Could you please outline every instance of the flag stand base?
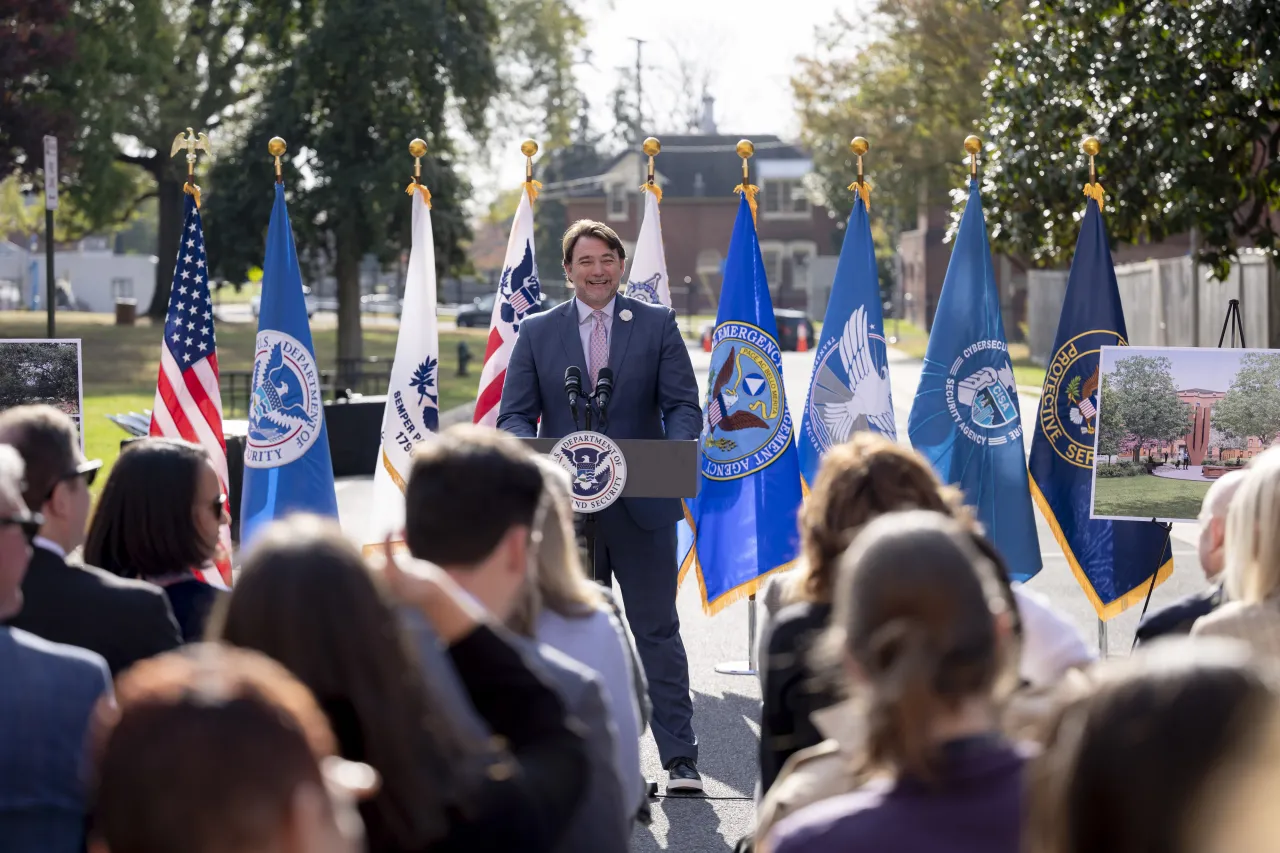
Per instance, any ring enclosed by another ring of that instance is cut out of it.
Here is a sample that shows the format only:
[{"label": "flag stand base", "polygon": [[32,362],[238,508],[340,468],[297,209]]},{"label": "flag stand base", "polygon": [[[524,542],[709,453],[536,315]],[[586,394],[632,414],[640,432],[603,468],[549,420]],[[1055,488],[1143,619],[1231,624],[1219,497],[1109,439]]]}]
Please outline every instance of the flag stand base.
[{"label": "flag stand base", "polygon": [[717,664],[715,668],[716,673],[731,675],[757,675],[756,635],[757,631],[757,604],[755,595],[750,595],[748,602],[748,659],[744,661],[734,661]]}]

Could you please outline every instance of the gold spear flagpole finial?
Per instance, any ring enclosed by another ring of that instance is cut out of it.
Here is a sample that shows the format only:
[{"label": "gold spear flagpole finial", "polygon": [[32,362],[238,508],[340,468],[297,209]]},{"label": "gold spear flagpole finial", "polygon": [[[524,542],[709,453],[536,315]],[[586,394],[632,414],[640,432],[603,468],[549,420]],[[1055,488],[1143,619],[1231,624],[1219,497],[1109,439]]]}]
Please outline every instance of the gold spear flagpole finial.
[{"label": "gold spear flagpole finial", "polygon": [[520,150],[526,158],[526,179],[524,186],[531,203],[535,201],[542,186],[540,182],[533,179],[533,168],[532,159],[539,151],[539,144],[534,139],[526,139],[521,144]]},{"label": "gold spear flagpole finial", "polygon": [[642,144],[642,150],[648,158],[648,165],[647,180],[639,189],[652,193],[656,199],[660,204],[662,197],[662,190],[655,182],[655,157],[661,150],[661,143],[656,137],[647,137]]},{"label": "gold spear flagpole finial", "polygon": [[427,152],[427,143],[420,138],[414,138],[409,144],[408,148],[410,155],[414,157],[414,173],[409,184],[406,189],[406,193],[411,195],[415,192],[420,192],[427,207],[431,209],[431,195],[427,187],[420,183],[421,171],[421,159]]},{"label": "gold spear flagpole finial", "polygon": [[1095,159],[1101,148],[1099,140],[1093,136],[1088,136],[1083,141],[1081,146],[1082,150],[1089,158],[1089,182],[1084,189],[1084,194],[1097,202],[1100,212],[1104,203],[1104,190],[1097,181]]},{"label": "gold spear flagpole finial", "polygon": [[185,193],[192,195],[198,208],[201,202],[200,195],[200,188],[194,183],[194,169],[197,159],[196,151],[200,150],[211,156],[212,151],[208,136],[203,132],[196,134],[192,127],[187,127],[185,133],[179,132],[175,138],[171,147],[171,157],[175,157],[181,150],[186,149],[187,173],[187,180],[183,188]]},{"label": "gold spear flagpole finial", "polygon": [[754,223],[757,216],[757,196],[760,188],[751,184],[749,180],[749,160],[755,153],[754,143],[747,139],[742,139],[737,144],[735,149],[737,154],[742,160],[742,166],[743,176],[742,183],[735,187],[735,193],[745,195],[751,211]]},{"label": "gold spear flagpole finial", "polygon": [[864,180],[863,157],[869,150],[869,142],[865,137],[857,136],[852,139],[849,146],[850,150],[857,158],[857,179],[846,188],[852,191],[856,191],[863,201],[869,211],[870,193],[870,185]]},{"label": "gold spear flagpole finial", "polygon": [[975,135],[968,135],[964,141],[964,147],[966,152],[970,155],[971,179],[976,179],[977,175],[977,168],[978,156],[982,148],[982,142],[980,138]]},{"label": "gold spear flagpole finial", "polygon": [[276,176],[276,183],[283,184],[281,158],[285,154],[287,147],[285,140],[278,136],[272,138],[268,144],[268,150],[270,155],[274,157],[274,161]]}]

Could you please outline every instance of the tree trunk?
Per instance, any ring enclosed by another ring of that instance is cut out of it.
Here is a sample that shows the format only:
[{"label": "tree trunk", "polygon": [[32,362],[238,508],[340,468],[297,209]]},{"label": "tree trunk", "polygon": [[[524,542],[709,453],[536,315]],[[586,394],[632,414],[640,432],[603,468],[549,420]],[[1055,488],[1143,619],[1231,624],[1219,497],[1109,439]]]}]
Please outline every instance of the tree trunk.
[{"label": "tree trunk", "polygon": [[168,169],[163,168],[157,177],[159,198],[158,244],[154,294],[147,314],[153,318],[162,319],[166,316],[179,243],[181,236],[185,196],[182,190],[183,180],[174,178]]},{"label": "tree trunk", "polygon": [[361,371],[362,341],[360,290],[360,248],[350,225],[342,224],[337,233],[335,273],[337,281],[338,318],[337,341],[338,374],[340,387],[354,387]]}]

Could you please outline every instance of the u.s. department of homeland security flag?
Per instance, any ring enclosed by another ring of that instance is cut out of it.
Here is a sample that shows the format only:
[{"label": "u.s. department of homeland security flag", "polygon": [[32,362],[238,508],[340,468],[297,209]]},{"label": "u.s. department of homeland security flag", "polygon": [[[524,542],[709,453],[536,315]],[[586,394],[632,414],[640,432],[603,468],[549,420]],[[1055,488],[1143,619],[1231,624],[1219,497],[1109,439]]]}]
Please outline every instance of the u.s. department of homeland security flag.
[{"label": "u.s. department of homeland security flag", "polygon": [[766,573],[790,567],[800,553],[797,515],[802,499],[798,457],[783,385],[782,362],[774,314],[752,214],[744,192],[729,247],[715,329],[700,446],[701,477],[699,494],[684,503],[695,541],[691,564],[698,572],[705,610],[711,615],[738,599],[754,593]]},{"label": "u.s. department of homeland security flag", "polygon": [[1017,391],[1007,347],[977,180],[972,180],[966,205],[950,259],[927,348],[923,371],[907,425],[912,446],[929,460],[943,482],[960,486],[988,535],[1007,562],[1014,580],[1026,581],[1042,568],[1030,492]]},{"label": "u.s. department of homeland security flag", "polygon": [[630,267],[625,295],[633,299],[672,307],[672,302],[662,237],[659,207],[660,195],[651,185],[646,184],[642,186],[645,201],[645,211]]},{"label": "u.s. department of homeland security flag", "polygon": [[798,442],[801,472],[806,483],[814,482],[824,454],[833,446],[846,442],[855,430],[871,430],[896,441],[896,426],[892,402],[877,268],[867,208],[860,194],[850,215],[817,349],[809,392]]},{"label": "u.s. department of homeland security flag", "polygon": [[309,325],[298,262],[282,184],[276,184],[263,270],[261,305],[249,412],[241,509],[241,541],[248,544],[257,530],[269,522],[297,511],[337,516],[337,502],[317,364]]},{"label": "u.s. department of homeland security flag", "polygon": [[1101,619],[1107,620],[1144,599],[1154,573],[1160,583],[1172,573],[1173,563],[1166,529],[1150,522],[1120,522],[1090,519],[1090,499],[1100,383],[1100,346],[1127,345],[1127,332],[1106,232],[1098,203],[1090,198],[1086,210],[1069,277],[1052,358],[1046,374],[1030,456],[1031,491],[1077,579]]},{"label": "u.s. department of homeland security flag", "polygon": [[412,234],[400,328],[383,417],[380,449],[374,473],[368,544],[381,543],[387,534],[398,534],[404,523],[404,491],[414,446],[438,432],[439,423],[439,343],[436,313],[437,287],[430,205],[421,184],[410,185],[412,212]]}]

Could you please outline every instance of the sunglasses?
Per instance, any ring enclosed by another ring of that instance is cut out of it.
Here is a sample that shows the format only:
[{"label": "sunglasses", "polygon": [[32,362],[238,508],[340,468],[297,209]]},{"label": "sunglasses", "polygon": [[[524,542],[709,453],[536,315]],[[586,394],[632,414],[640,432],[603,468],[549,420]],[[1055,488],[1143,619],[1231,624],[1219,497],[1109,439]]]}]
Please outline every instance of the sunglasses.
[{"label": "sunglasses", "polygon": [[210,507],[214,514],[216,516],[220,518],[227,503],[228,498],[226,494],[221,494],[216,498],[215,498]]},{"label": "sunglasses", "polygon": [[97,459],[83,461],[72,470],[63,474],[56,479],[44,499],[45,503],[51,498],[58,484],[80,477],[84,479],[86,487],[92,486],[96,478],[97,473],[103,464],[102,460]]},{"label": "sunglasses", "polygon": [[21,530],[29,545],[37,534],[44,521],[39,513],[20,516],[0,517],[0,527],[11,526],[18,526]]}]

